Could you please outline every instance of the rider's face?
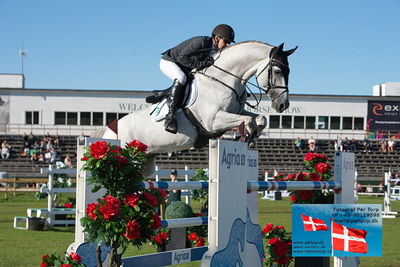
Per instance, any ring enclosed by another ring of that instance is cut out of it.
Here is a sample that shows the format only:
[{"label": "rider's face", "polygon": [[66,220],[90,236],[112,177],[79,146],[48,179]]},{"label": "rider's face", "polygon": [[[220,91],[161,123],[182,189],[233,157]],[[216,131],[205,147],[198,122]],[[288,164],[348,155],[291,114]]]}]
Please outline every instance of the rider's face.
[{"label": "rider's face", "polygon": [[217,36],[215,36],[213,40],[214,42],[214,44],[218,50],[222,49],[230,45],[230,42],[227,40],[221,37]]}]

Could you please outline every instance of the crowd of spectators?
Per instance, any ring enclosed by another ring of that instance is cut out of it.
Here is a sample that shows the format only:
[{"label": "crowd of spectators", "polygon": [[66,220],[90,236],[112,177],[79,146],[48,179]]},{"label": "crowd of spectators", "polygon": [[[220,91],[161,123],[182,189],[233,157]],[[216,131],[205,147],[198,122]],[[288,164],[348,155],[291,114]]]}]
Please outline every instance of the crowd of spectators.
[{"label": "crowd of spectators", "polygon": [[[54,164],[61,159],[60,138],[56,135],[52,136],[48,133],[41,138],[36,136],[31,132],[28,136],[25,132],[23,135],[23,150],[21,156],[29,158],[33,163],[42,162],[49,164]],[[68,153],[65,157],[64,162],[68,168],[72,167],[71,157]]]},{"label": "crowd of spectators", "polygon": [[[371,140],[366,137],[361,141],[354,138],[350,139],[347,136],[342,139],[339,135],[336,140],[332,141],[333,146],[335,151],[354,152],[362,151],[368,153],[372,151],[373,147]],[[322,150],[322,146],[318,143],[318,141],[311,136],[309,139],[303,139],[299,137],[294,141],[296,150],[303,151],[307,151],[314,152]],[[388,139],[379,139],[377,151],[378,150],[382,152],[394,152],[396,149],[396,139],[394,135]]]}]

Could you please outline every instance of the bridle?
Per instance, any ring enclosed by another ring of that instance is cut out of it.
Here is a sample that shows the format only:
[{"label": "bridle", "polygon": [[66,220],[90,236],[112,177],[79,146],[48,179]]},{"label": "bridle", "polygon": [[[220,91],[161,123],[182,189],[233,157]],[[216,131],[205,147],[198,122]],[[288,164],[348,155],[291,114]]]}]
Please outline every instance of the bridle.
[{"label": "bridle", "polygon": [[[272,66],[278,66],[284,73],[285,77],[288,77],[289,73],[289,66],[283,63],[279,60],[274,57],[276,53],[273,53],[271,58],[263,69],[255,76],[257,85],[232,73],[214,64],[207,68],[213,67],[221,71],[242,81],[246,89],[243,93],[247,93],[247,89],[254,98],[257,104],[253,105],[248,102],[246,102],[247,105],[254,109],[258,107],[262,99],[262,92],[269,96],[272,102],[288,91],[288,86],[281,86],[273,84],[272,73]],[[227,84],[219,79],[205,73],[206,68],[201,71],[193,71],[196,73],[200,73],[208,78],[221,84],[228,88],[234,93],[237,100],[240,104],[241,97],[233,87]],[[268,72],[268,77],[267,86],[265,87],[259,85],[258,78],[266,69]],[[249,85],[251,85],[259,90],[260,97],[258,99],[256,96],[250,89]],[[285,89],[276,96],[271,96],[271,90],[280,89]]]}]

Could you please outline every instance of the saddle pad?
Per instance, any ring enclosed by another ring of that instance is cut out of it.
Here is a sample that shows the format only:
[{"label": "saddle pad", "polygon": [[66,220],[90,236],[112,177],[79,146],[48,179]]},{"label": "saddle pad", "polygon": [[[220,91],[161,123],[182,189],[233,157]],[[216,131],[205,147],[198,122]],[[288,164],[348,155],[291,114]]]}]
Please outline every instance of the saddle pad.
[{"label": "saddle pad", "polygon": [[[150,116],[153,120],[157,122],[163,120],[167,115],[169,111],[167,100],[166,98],[161,101],[162,102],[156,103],[150,106]],[[194,79],[190,86],[189,91],[189,93],[184,105],[185,108],[190,107],[195,101],[197,97],[197,84],[195,79]],[[181,112],[182,110],[180,109],[176,112]]]}]

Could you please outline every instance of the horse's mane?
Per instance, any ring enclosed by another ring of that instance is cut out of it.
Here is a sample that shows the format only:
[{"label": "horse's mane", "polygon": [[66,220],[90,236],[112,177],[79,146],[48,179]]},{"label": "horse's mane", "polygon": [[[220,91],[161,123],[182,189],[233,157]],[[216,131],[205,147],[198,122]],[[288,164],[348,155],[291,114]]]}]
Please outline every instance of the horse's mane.
[{"label": "horse's mane", "polygon": [[236,43],[232,45],[228,46],[221,51],[225,51],[231,48],[244,44],[248,44],[255,43],[262,44],[267,46],[274,47],[274,46],[268,43],[263,42],[254,40],[247,40],[249,41],[244,41]]}]

